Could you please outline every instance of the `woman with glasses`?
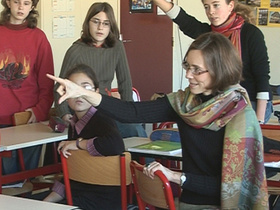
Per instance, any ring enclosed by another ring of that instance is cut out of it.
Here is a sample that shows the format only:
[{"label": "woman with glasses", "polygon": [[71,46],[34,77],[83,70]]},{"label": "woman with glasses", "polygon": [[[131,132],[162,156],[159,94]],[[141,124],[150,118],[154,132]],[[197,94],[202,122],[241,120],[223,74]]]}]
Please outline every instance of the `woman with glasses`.
[{"label": "woman with glasses", "polygon": [[167,95],[154,101],[148,101],[137,103],[120,101],[120,100],[86,90],[66,80],[48,75],[52,79],[58,82],[60,86],[57,90],[61,96],[60,103],[69,98],[78,97],[83,97],[100,111],[115,119],[125,122],[147,122],[151,123],[173,121],[177,123],[181,139],[183,168],[181,172],[172,171],[157,162],[153,162],[145,168],[144,173],[153,178],[155,170],[162,170],[168,180],[181,185],[182,191],[180,199],[180,209],[268,209],[265,169],[264,170],[262,135],[256,115],[252,107],[246,90],[238,84],[242,76],[242,64],[239,54],[228,39],[219,33],[210,32],[199,36],[190,46],[183,61],[183,65],[186,70],[186,78],[189,82],[189,87]]},{"label": "woman with glasses", "polygon": [[[58,153],[62,152],[67,159],[71,154],[71,150],[77,150],[79,149],[88,151],[91,156],[107,156],[118,155],[124,152],[124,144],[122,138],[114,121],[95,108],[82,97],[68,99],[68,104],[75,113],[68,128],[68,140],[60,142],[58,146]],[[94,185],[77,182],[71,180],[71,188],[74,206],[78,206],[82,209],[101,210],[121,209],[121,195],[119,186],[108,186]],[[99,92],[99,83],[93,69],[86,65],[80,64],[69,70],[65,76],[68,79],[84,89],[93,92]],[[60,202],[65,199],[64,186],[61,182],[55,182],[51,193],[43,200],[50,202]]]},{"label": "woman with glasses", "polygon": [[201,0],[206,14],[211,24],[201,22],[187,13],[179,6],[164,0],[153,0],[153,2],[163,10],[179,27],[184,34],[194,39],[200,35],[207,32],[214,31],[222,34],[230,39],[233,44],[238,50],[242,59],[243,65],[243,76],[244,80],[239,83],[247,90],[253,107],[256,112],[260,124],[266,123],[270,118],[273,111],[272,102],[272,96],[269,84],[270,75],[269,74],[270,70],[268,56],[263,34],[255,25],[255,16],[253,10],[248,6],[240,3],[236,0]]},{"label": "woman with glasses", "polygon": [[[79,64],[85,64],[94,69],[98,78],[100,85],[99,89],[101,93],[106,94],[106,90],[111,90],[111,85],[115,75],[116,74],[118,89],[121,99],[127,101],[132,101],[132,84],[130,72],[124,47],[121,41],[119,41],[119,31],[111,5],[105,2],[103,3],[98,2],[92,4],[88,11],[84,21],[81,34],[81,38],[73,43],[71,47],[67,51],[64,58],[60,74],[60,77],[64,78],[68,70]],[[117,124],[121,132],[123,137],[138,136],[146,136],[145,130],[143,128],[141,124],[124,124],[117,122]],[[65,121],[69,123],[72,116],[72,112],[66,103],[58,105],[57,102],[59,96],[55,94],[55,103],[57,114]],[[56,91],[57,86],[55,88]]]}]

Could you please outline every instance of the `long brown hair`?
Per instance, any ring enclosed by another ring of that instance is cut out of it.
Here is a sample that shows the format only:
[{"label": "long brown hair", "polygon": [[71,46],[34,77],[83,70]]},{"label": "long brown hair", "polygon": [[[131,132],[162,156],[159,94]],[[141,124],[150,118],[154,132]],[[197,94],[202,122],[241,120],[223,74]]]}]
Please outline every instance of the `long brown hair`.
[{"label": "long brown hair", "polygon": [[[239,2],[238,0],[234,0],[235,5],[234,8],[234,12],[235,12],[242,17],[243,17],[243,19],[247,22],[255,25],[256,23],[256,18],[255,14],[253,10],[253,7],[240,3]],[[231,2],[229,1],[231,0],[226,0],[227,3]]]},{"label": "long brown hair", "polygon": [[89,22],[92,17],[101,12],[107,13],[106,14],[110,23],[110,31],[103,45],[102,46],[106,48],[107,47],[113,47],[116,42],[119,38],[119,31],[116,20],[115,18],[113,9],[110,4],[109,4],[105,2],[101,3],[100,2],[92,4],[88,11],[83,24],[82,31],[81,40],[86,43],[88,44],[92,44],[96,42],[91,35],[89,29]]},{"label": "long brown hair", "polygon": [[[38,5],[39,0],[31,0],[32,4],[32,9],[29,13],[27,17],[26,16],[27,26],[30,28],[35,28],[37,25],[38,20],[37,19],[39,15],[38,11],[36,9],[37,3]],[[4,25],[9,22],[11,14],[10,8],[8,6],[6,0],[1,0],[1,4],[2,4],[4,8],[1,13],[0,18],[0,25]]]},{"label": "long brown hair", "polygon": [[[255,25],[256,23],[256,17],[252,7],[241,3],[237,0],[225,0],[226,4],[228,4],[233,1],[234,3],[234,7],[233,12],[234,12],[242,17],[247,22]],[[204,0],[201,1],[204,2]]]},{"label": "long brown hair", "polygon": [[213,82],[209,88],[212,89],[213,94],[214,94],[220,91],[224,91],[227,88],[232,85],[238,84],[242,78],[242,62],[239,54],[228,38],[223,35],[219,33],[212,32],[208,32],[201,35],[191,44],[185,56],[184,60],[185,62],[188,55],[191,50],[201,50],[205,64],[205,66],[208,70]]}]

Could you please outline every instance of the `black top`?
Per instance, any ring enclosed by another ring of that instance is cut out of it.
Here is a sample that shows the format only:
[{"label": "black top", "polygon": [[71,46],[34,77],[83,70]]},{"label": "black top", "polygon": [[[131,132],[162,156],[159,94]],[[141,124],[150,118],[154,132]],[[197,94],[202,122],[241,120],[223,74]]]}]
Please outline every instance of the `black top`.
[{"label": "black top", "polygon": [[[270,75],[269,77],[270,70],[268,58],[267,49],[262,32],[254,25],[245,22],[242,27],[240,37],[241,41],[241,45],[243,68],[243,76],[244,80],[239,83],[247,90],[247,91],[251,101],[257,101],[256,97],[258,92],[268,92],[271,101],[272,96],[269,84]],[[181,7],[179,14],[173,21],[179,26],[181,31],[186,35],[194,39],[200,35],[211,31],[211,26],[207,23],[202,23],[192,16],[188,15]]]},{"label": "black top", "polygon": [[166,96],[160,99],[138,103],[128,102],[118,100],[112,97],[102,96],[101,104],[97,107],[99,111],[106,113],[109,116],[122,122],[133,123],[154,123],[159,122],[174,121],[177,123],[180,135],[182,147],[183,169],[187,176],[187,180],[184,185],[180,200],[185,203],[201,205],[220,205],[221,171],[222,158],[223,140],[225,128],[221,129],[217,132],[205,129],[195,129],[184,122],[173,109]]},{"label": "black top", "polygon": [[[104,156],[118,155],[124,152],[124,143],[122,138],[118,130],[114,121],[105,115],[98,111],[91,117],[91,118],[82,130],[78,136],[76,129],[74,133],[74,137],[72,137],[72,128],[70,125],[69,128],[68,135],[70,140],[76,138],[81,137],[85,139],[96,138],[93,143],[97,151]],[[121,194],[120,187],[112,186],[108,186],[94,185],[82,183],[71,180],[71,189],[73,200],[74,205],[81,207],[82,209],[97,210],[110,210],[114,209],[119,210],[121,209]]]},{"label": "black top", "polygon": [[72,131],[72,126],[69,126],[68,135],[68,139],[71,140],[71,139],[75,140],[80,137],[87,139],[95,138],[94,142],[93,143],[95,148],[101,155],[106,156],[118,155],[124,152],[124,145],[123,140],[120,134],[116,124],[115,121],[98,111],[95,111],[97,112],[93,115],[89,121],[81,131],[79,135],[75,129],[73,134]]}]

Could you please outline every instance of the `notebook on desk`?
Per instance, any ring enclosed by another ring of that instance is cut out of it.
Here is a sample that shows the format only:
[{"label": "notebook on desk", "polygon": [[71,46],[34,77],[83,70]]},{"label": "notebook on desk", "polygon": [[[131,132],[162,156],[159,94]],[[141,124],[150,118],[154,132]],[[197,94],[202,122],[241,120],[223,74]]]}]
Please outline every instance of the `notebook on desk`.
[{"label": "notebook on desk", "polygon": [[182,151],[181,148],[181,144],[180,142],[176,142],[166,141],[156,140],[158,141],[153,141],[149,143],[140,145],[138,146],[128,148],[128,151],[132,152],[145,153],[151,154],[168,155],[172,155],[180,153]]}]

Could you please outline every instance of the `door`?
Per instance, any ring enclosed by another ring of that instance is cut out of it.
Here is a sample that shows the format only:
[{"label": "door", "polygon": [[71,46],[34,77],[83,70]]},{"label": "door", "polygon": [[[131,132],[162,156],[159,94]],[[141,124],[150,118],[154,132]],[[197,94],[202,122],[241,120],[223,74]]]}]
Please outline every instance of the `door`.
[{"label": "door", "polygon": [[153,93],[157,92],[160,93],[168,93],[172,91],[172,26],[172,22],[166,15],[157,15],[157,9],[154,4],[153,13],[130,13],[129,0],[120,0],[120,16],[121,32],[126,51],[131,74],[133,86],[139,91],[142,100],[149,100]]}]

